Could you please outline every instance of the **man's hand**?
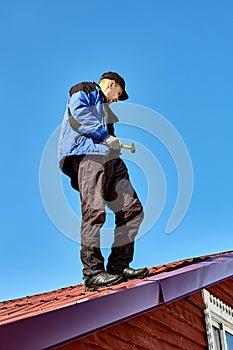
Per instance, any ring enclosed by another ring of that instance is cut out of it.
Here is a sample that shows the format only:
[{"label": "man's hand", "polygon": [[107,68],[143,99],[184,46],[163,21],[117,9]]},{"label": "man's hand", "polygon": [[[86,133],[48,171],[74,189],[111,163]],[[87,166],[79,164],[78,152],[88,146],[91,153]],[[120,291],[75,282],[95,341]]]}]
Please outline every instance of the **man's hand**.
[{"label": "man's hand", "polygon": [[121,145],[122,145],[120,140],[119,139],[115,137],[110,135],[111,136],[109,136],[104,140],[104,144],[105,144],[110,148],[108,149],[117,150],[121,149]]}]

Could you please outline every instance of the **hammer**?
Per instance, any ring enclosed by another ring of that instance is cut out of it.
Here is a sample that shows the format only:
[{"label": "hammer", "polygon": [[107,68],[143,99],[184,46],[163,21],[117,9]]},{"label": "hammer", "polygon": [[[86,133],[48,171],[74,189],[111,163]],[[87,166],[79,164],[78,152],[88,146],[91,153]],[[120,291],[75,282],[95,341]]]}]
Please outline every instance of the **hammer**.
[{"label": "hammer", "polygon": [[[130,149],[132,153],[135,153],[136,150],[135,145],[133,142],[131,146],[123,144],[121,144],[121,148]],[[102,143],[106,145],[106,143],[104,142]]]},{"label": "hammer", "polygon": [[131,146],[127,145],[121,144],[121,148],[130,149],[132,153],[135,153],[136,150],[135,145],[133,142]]}]

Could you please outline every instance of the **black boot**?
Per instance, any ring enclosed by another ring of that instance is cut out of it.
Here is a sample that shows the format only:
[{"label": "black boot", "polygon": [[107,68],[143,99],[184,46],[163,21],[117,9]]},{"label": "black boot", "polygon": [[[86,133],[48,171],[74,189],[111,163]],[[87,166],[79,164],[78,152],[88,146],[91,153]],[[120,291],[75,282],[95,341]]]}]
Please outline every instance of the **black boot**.
[{"label": "black boot", "polygon": [[125,280],[139,279],[143,279],[144,278],[148,275],[149,271],[147,268],[144,268],[134,269],[124,265],[117,265],[115,266],[107,266],[107,272],[111,274],[112,275],[119,275],[121,274]]},{"label": "black boot", "polygon": [[124,280],[122,276],[123,275],[118,275],[116,274],[112,275],[108,273],[104,272],[102,272],[98,274],[88,278],[85,281],[85,291],[93,291],[99,288],[109,287],[113,285],[115,285],[123,281]]}]

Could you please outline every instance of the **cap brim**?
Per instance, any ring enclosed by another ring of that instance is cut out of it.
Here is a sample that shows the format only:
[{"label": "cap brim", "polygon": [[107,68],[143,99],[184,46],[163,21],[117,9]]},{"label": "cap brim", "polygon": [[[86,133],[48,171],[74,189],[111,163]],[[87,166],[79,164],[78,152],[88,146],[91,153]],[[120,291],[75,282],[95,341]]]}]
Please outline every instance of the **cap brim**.
[{"label": "cap brim", "polygon": [[126,91],[124,90],[122,94],[123,95],[120,95],[119,99],[120,101],[124,101],[128,99],[129,97]]}]

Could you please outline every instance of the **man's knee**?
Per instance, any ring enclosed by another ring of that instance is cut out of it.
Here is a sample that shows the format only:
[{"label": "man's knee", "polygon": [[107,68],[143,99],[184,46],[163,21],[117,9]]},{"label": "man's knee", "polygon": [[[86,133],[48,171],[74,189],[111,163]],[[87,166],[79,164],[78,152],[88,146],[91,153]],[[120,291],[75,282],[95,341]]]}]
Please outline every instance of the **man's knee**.
[{"label": "man's knee", "polygon": [[138,198],[134,198],[134,200],[132,204],[130,210],[131,208],[132,213],[132,217],[140,217],[142,221],[144,217],[144,211],[141,203],[139,199]]},{"label": "man's knee", "polygon": [[135,208],[133,214],[134,217],[133,218],[134,220],[135,218],[138,223],[140,225],[144,218],[144,211],[142,206],[140,202],[139,203]]},{"label": "man's knee", "polygon": [[144,213],[143,208],[139,200],[137,201],[136,201],[134,205],[133,205],[129,208],[125,208],[121,211],[116,214],[116,226],[120,226],[128,224],[128,223],[131,224],[138,226],[140,225],[144,218]]},{"label": "man's knee", "polygon": [[90,225],[94,226],[95,225],[101,227],[102,227],[106,220],[106,213],[107,212],[103,211],[92,210],[91,209],[84,214],[83,213],[82,221],[89,224]]},{"label": "man's knee", "polygon": [[144,217],[144,211],[142,206],[141,206],[138,212],[139,220],[141,223],[143,221]]}]

